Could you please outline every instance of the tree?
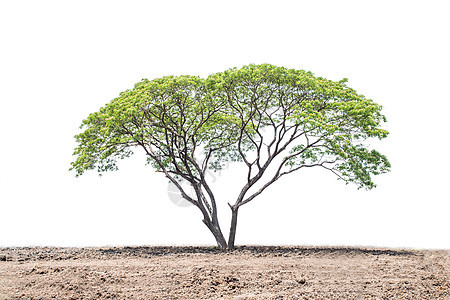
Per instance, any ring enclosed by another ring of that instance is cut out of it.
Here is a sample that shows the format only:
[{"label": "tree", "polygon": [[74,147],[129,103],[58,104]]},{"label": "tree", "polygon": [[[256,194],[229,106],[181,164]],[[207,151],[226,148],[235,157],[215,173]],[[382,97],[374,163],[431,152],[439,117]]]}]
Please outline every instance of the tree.
[{"label": "tree", "polygon": [[[76,158],[71,167],[78,176],[91,169],[97,169],[99,173],[117,169],[117,161],[131,155],[133,147],[141,147],[147,155],[147,162],[164,175],[180,190],[182,196],[201,211],[204,223],[215,237],[218,247],[222,249],[234,249],[238,212],[239,208],[253,200],[269,186],[283,176],[309,167],[320,167],[335,174],[337,178],[347,183],[353,182],[360,188],[371,189],[375,187],[371,176],[388,172],[391,166],[385,156],[367,146],[365,141],[373,138],[384,139],[389,133],[380,126],[386,119],[381,113],[381,106],[357,93],[346,85],[346,79],[336,82],[315,76],[310,72],[264,64],[246,66],[240,69],[232,69],[211,75],[205,79],[192,76],[170,76],[152,80],[145,79],[84,120],[80,128],[85,130],[74,137],[78,143],[74,153]],[[234,203],[228,203],[232,213],[228,242],[224,237],[219,223],[215,196],[206,178],[207,170],[221,170],[227,161],[242,162],[247,168],[246,180]],[[190,197],[178,181],[187,180],[195,192],[195,196]]]}]

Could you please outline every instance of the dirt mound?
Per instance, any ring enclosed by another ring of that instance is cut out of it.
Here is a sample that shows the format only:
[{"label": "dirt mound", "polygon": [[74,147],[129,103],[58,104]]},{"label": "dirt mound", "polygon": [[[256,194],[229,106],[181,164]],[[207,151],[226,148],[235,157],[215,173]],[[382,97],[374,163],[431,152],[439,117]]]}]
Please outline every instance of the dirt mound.
[{"label": "dirt mound", "polygon": [[33,299],[82,299],[112,299],[116,298],[139,299],[214,299],[218,298],[235,299],[309,299],[323,298],[332,299],[391,298],[402,299],[450,299],[450,251],[432,251],[331,247],[283,247],[243,246],[232,252],[223,252],[213,247],[127,247],[71,248],[38,247],[30,248],[0,248],[0,300],[20,298]]}]

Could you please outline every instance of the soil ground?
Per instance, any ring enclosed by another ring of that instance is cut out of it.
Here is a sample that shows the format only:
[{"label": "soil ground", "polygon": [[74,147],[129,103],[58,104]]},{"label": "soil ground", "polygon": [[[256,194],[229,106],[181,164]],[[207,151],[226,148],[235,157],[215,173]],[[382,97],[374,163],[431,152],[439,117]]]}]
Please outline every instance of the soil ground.
[{"label": "soil ground", "polygon": [[435,251],[363,248],[323,247],[281,247],[243,246],[232,252],[221,252],[214,248],[202,247],[124,247],[90,248],[0,248],[0,299],[210,299],[222,298],[227,299],[450,299],[450,250]]}]

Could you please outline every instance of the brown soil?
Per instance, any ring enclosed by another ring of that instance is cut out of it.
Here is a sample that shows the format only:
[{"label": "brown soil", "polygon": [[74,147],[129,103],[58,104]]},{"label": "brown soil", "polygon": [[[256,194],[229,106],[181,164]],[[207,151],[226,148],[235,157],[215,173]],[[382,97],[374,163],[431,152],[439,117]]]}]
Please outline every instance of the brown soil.
[{"label": "brown soil", "polygon": [[450,299],[450,251],[432,251],[329,247],[255,247],[240,247],[234,252],[221,252],[213,248],[201,247],[123,247],[101,248],[0,248],[0,299],[51,299],[214,299],[218,298],[235,299]]}]

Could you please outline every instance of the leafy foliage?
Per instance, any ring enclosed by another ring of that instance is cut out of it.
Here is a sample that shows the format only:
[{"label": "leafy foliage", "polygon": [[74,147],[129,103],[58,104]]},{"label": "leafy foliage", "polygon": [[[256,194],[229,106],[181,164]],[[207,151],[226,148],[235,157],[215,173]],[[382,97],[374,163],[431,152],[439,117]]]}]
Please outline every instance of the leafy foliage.
[{"label": "leafy foliage", "polygon": [[249,175],[263,171],[278,156],[283,155],[278,177],[304,167],[321,166],[331,171],[346,182],[354,182],[360,187],[373,188],[372,176],[389,171],[390,165],[386,157],[375,150],[369,149],[361,142],[371,138],[384,139],[389,133],[380,127],[385,118],[381,113],[382,107],[347,86],[346,79],[336,82],[315,76],[310,72],[265,65],[251,65],[214,74],[205,79],[192,76],[170,76],[152,80],[144,79],[83,121],[81,128],[85,130],[75,137],[78,143],[74,153],[76,160],[71,164],[78,176],[91,168],[103,172],[117,169],[117,161],[131,155],[134,147],[142,147],[148,156],[148,161],[157,171],[180,176],[188,180],[202,181],[202,175],[206,169],[218,170],[228,161],[244,161],[250,169]]},{"label": "leafy foliage", "polygon": [[142,146],[148,155],[148,162],[158,171],[164,170],[193,178],[199,174],[194,162],[195,152],[201,145],[209,152],[219,150],[230,145],[233,134],[227,122],[227,115],[221,103],[216,101],[207,94],[202,80],[198,77],[186,76],[175,77],[171,76],[150,81],[145,79],[135,85],[134,89],[126,91],[97,112],[90,115],[83,123],[81,127],[87,129],[75,137],[79,144],[74,153],[78,157],[71,167],[80,175],[87,170],[96,168],[100,172],[117,169],[116,161],[132,154],[131,149],[136,146]]}]

